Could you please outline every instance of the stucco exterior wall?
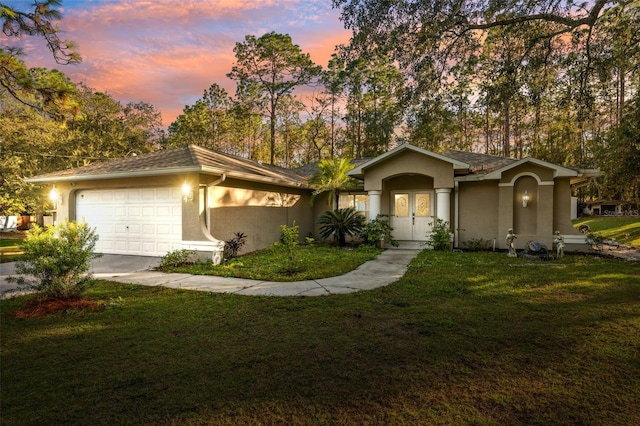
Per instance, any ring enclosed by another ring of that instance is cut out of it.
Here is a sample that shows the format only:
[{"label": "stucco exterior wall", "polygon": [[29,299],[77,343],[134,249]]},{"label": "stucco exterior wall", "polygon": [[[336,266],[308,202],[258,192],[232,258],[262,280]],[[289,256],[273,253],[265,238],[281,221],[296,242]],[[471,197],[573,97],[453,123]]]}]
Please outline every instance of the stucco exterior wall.
[{"label": "stucco exterior wall", "polygon": [[242,182],[231,182],[209,188],[209,203],[211,223],[211,232],[217,239],[226,240],[232,238],[235,232],[241,232],[247,235],[247,245],[242,249],[245,253],[265,248],[272,244],[280,239],[281,225],[293,225],[294,221],[299,227],[300,240],[304,242],[304,237],[315,232],[315,223],[313,210],[310,205],[310,191],[280,188],[263,185],[252,185]]},{"label": "stucco exterior wall", "polygon": [[[316,232],[315,225],[316,211],[319,203],[327,203],[320,199],[312,209],[310,205],[310,190],[285,188],[272,185],[254,184],[231,179],[223,182],[224,186],[205,186],[216,181],[221,177],[197,174],[177,175],[128,179],[90,180],[85,181],[56,183],[56,188],[62,196],[63,203],[58,205],[56,221],[76,220],[75,192],[82,190],[94,189],[118,189],[152,187],[171,187],[180,188],[186,182],[193,188],[193,199],[182,203],[182,241],[207,242],[213,238],[224,241],[232,238],[235,232],[244,232],[249,237],[244,252],[265,248],[280,238],[280,224],[292,225],[294,220],[300,227],[301,241],[309,234]],[[205,204],[207,200],[210,208],[211,234],[206,226],[207,214]],[[45,185],[44,190],[49,191],[53,185]]]},{"label": "stucco exterior wall", "polygon": [[454,169],[450,163],[414,152],[405,151],[387,159],[383,162],[365,170],[365,190],[383,190],[383,180],[398,175],[408,175],[412,174],[430,176],[433,178],[433,185],[437,188],[453,188]]},{"label": "stucco exterior wall", "polygon": [[559,230],[561,234],[572,235],[580,235],[579,231],[574,228],[571,221],[572,206],[570,180],[569,178],[558,178],[555,180],[554,191],[554,206],[553,227],[554,231]]},{"label": "stucco exterior wall", "polygon": [[[462,247],[466,247],[465,242],[474,239],[482,239],[492,241],[495,239],[498,247],[503,233],[498,230],[498,201],[499,195],[498,186],[496,181],[482,181],[480,182],[461,182],[458,187],[459,219],[457,226],[459,238],[458,246]],[[504,233],[506,236],[506,228]]]},{"label": "stucco exterior wall", "polygon": [[540,166],[536,164],[526,163],[508,170],[502,173],[501,183],[512,182],[518,175],[523,174],[533,174],[539,177],[541,181],[553,181],[554,177],[554,171],[545,167]]}]

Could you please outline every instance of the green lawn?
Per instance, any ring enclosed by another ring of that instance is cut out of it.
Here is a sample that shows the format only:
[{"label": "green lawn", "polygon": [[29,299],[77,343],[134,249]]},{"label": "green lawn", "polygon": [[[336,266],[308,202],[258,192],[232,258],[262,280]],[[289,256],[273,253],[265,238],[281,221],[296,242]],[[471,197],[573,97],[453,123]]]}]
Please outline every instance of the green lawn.
[{"label": "green lawn", "polygon": [[273,281],[297,281],[330,277],[341,275],[354,269],[361,264],[376,257],[383,250],[370,246],[362,245],[356,248],[319,245],[312,246],[299,246],[295,252],[294,261],[289,265],[287,254],[282,246],[272,246],[266,249],[233,259],[218,265],[214,265],[210,263],[200,263],[193,265],[166,269],[165,272],[176,272],[203,275],[211,275]]},{"label": "green lawn", "polygon": [[585,217],[572,222],[577,229],[581,225],[585,224],[589,226],[591,232],[595,232],[600,234],[607,239],[613,238],[620,243],[627,244],[640,247],[640,218],[636,217]]},{"label": "green lawn", "polygon": [[21,246],[24,239],[25,234],[21,232],[16,233],[14,232],[0,232],[0,263],[10,262],[18,260],[21,258],[22,252]]},{"label": "green lawn", "polygon": [[640,264],[613,259],[571,255],[549,262],[536,262],[494,253],[421,252],[400,282],[371,291],[313,298],[248,297],[100,282],[87,295],[104,302],[103,311],[66,313],[35,319],[17,319],[11,314],[27,300],[23,296],[0,303],[2,325],[0,410],[3,425],[82,424],[101,425],[124,424],[252,424],[320,425],[511,424],[557,424],[640,425]]}]

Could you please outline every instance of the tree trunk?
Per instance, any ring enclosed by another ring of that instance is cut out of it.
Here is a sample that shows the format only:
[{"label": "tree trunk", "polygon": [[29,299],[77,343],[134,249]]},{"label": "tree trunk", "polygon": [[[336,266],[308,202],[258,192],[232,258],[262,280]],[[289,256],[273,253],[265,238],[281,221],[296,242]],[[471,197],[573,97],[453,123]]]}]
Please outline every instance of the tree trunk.
[{"label": "tree trunk", "polygon": [[510,156],[510,112],[510,108],[509,101],[505,101],[504,108],[504,133],[503,152],[503,156],[509,158]]}]

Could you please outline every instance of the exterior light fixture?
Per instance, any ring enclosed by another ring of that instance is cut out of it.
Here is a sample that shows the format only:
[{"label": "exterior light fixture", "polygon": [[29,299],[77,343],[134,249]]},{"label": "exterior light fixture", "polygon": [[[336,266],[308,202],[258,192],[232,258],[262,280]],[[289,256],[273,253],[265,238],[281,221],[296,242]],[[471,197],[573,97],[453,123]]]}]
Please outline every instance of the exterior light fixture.
[{"label": "exterior light fixture", "polygon": [[522,203],[523,207],[527,207],[529,200],[529,196],[527,190],[525,190],[522,197]]},{"label": "exterior light fixture", "polygon": [[193,190],[189,184],[185,182],[182,186],[182,191],[183,199],[184,203],[193,201],[194,195]]},{"label": "exterior light fixture", "polygon": [[51,202],[57,205],[62,205],[63,201],[62,196],[55,186],[53,186],[53,187],[49,193],[49,198]]}]

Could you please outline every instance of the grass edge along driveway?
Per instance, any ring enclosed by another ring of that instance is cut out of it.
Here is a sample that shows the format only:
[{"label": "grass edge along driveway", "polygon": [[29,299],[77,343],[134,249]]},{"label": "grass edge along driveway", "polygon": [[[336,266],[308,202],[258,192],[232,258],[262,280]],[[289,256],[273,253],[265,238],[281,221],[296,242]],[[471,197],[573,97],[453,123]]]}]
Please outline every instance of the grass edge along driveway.
[{"label": "grass edge along driveway", "polygon": [[88,294],[104,303],[102,310],[73,312],[30,320],[11,317],[25,297],[2,301],[1,382],[2,423],[6,425],[45,424],[548,424],[640,424],[640,264],[590,256],[570,256],[549,262],[534,262],[494,253],[422,252],[400,281],[379,289],[346,295],[311,298],[248,297],[99,282]]}]

